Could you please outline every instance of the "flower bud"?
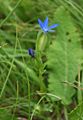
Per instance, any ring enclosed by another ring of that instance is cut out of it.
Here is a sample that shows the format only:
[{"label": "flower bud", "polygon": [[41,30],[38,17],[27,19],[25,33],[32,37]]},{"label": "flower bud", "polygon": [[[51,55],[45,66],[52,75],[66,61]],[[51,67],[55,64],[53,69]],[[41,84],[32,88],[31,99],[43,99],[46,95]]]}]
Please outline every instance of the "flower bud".
[{"label": "flower bud", "polygon": [[45,50],[48,44],[47,36],[48,35],[41,32],[38,34],[38,35],[36,43],[36,49],[37,51],[41,51],[41,52]]}]

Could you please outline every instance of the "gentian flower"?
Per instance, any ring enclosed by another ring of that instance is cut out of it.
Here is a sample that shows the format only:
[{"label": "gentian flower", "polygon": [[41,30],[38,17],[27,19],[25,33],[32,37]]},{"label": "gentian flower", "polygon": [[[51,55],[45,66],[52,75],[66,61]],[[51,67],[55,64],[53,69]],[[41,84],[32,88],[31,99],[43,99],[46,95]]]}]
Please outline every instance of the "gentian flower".
[{"label": "gentian flower", "polygon": [[33,49],[31,48],[28,49],[28,53],[31,57],[35,57],[35,54]]},{"label": "gentian flower", "polygon": [[38,22],[40,26],[44,33],[50,32],[54,32],[55,31],[51,29],[58,27],[57,26],[59,25],[57,24],[53,24],[52,26],[48,26],[48,16],[43,23],[39,18],[38,21]]}]

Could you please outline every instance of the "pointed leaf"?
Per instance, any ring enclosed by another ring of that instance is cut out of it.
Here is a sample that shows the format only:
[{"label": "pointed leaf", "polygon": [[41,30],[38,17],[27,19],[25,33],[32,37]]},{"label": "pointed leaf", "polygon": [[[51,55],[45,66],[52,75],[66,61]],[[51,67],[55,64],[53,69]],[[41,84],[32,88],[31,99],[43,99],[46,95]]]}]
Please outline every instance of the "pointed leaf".
[{"label": "pointed leaf", "polygon": [[73,94],[74,96],[75,90],[73,86],[72,88],[72,85],[75,81],[76,76],[78,72],[79,58],[79,51],[80,47],[79,42],[79,36],[74,25],[68,12],[69,11],[66,11],[64,7],[61,7],[57,9],[56,13],[55,17],[56,16],[55,22],[59,24],[59,26],[57,28],[57,32],[56,39],[50,47],[50,48],[47,54],[48,61],[47,63],[49,70],[50,68],[49,75],[49,80],[48,90],[53,94],[60,97],[62,99],[62,103],[65,104],[69,104],[71,102],[72,98]]}]

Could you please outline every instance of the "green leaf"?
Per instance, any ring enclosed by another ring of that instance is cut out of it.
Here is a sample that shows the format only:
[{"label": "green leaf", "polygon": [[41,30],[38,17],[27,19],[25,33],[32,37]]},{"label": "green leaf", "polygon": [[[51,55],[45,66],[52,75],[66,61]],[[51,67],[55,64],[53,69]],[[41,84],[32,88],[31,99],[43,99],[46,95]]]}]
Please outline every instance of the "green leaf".
[{"label": "green leaf", "polygon": [[83,120],[83,103],[80,104],[73,110],[72,111],[69,115],[69,120]]},{"label": "green leaf", "polygon": [[[0,109],[0,120],[11,120],[12,119],[12,115],[10,114],[8,110],[4,109]],[[17,120],[14,116],[13,119],[13,120]]]},{"label": "green leaf", "polygon": [[80,44],[79,39],[80,41],[79,35],[76,30],[76,29],[68,12],[65,8],[61,6],[61,7],[57,9],[56,14],[56,18],[55,23],[57,23],[60,25],[57,28],[57,32],[56,39],[52,44],[49,49],[48,53],[47,54],[48,61],[47,62],[48,68],[50,69],[49,74],[49,80],[48,90],[53,94],[58,96],[62,99],[62,103],[65,104],[69,104],[71,101],[72,96],[74,95],[75,91],[71,84],[73,84],[75,82],[75,78],[77,74],[78,70],[79,60],[80,57],[79,56]]}]

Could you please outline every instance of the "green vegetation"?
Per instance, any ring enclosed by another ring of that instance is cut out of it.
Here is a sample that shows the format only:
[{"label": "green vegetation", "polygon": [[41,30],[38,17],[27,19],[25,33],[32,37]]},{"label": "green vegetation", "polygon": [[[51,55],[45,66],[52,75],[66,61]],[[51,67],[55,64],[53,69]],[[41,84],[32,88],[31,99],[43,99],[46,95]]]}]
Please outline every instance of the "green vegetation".
[{"label": "green vegetation", "polygon": [[[83,120],[83,53],[83,33],[82,35],[83,29],[83,0],[25,0],[0,0],[0,120]],[[55,27],[55,32],[49,32],[45,34],[41,31],[38,22],[38,17],[43,21],[48,17],[49,19],[49,26],[53,24],[60,24],[56,29]],[[29,47],[33,49],[35,57],[32,57],[28,52]]]}]

